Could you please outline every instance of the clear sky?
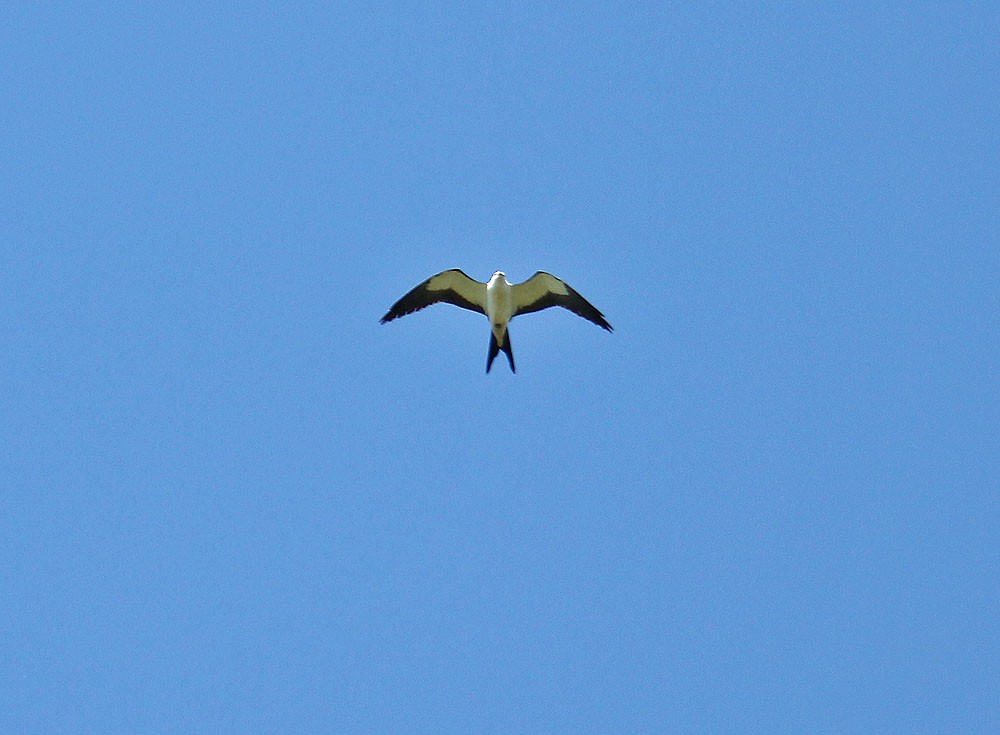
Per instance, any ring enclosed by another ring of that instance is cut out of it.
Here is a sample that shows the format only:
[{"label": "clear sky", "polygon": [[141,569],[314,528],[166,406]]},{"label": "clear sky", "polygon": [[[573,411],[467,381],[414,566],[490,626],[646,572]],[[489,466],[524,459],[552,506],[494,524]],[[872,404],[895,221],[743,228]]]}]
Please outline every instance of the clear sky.
[{"label": "clear sky", "polygon": [[[1000,733],[1000,47],[997,3],[594,3],[6,3],[0,25],[0,733],[97,733]],[[485,375],[489,327],[481,316],[443,304],[381,327],[377,320],[396,298],[431,274],[454,266],[483,281],[499,268],[516,282],[543,268],[564,278],[608,316],[614,335],[559,309],[514,320],[515,376],[502,359]]]}]

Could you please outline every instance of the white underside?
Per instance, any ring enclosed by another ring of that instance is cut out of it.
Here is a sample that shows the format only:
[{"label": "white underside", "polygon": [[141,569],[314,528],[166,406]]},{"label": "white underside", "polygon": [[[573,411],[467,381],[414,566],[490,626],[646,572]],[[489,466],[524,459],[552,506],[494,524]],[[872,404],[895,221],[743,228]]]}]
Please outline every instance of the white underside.
[{"label": "white underside", "polygon": [[499,339],[503,335],[514,312],[513,290],[503,273],[496,272],[488,283],[486,289],[486,303],[485,308],[486,314],[490,321],[493,333]]}]

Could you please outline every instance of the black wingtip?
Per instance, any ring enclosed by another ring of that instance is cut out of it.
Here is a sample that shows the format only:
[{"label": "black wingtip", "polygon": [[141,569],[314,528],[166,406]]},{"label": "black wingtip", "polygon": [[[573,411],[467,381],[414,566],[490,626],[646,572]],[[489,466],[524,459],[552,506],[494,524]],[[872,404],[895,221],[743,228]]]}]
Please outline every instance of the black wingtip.
[{"label": "black wingtip", "polygon": [[592,313],[588,315],[580,314],[596,325],[609,332],[614,332],[612,325],[607,320],[604,314],[594,308]]}]

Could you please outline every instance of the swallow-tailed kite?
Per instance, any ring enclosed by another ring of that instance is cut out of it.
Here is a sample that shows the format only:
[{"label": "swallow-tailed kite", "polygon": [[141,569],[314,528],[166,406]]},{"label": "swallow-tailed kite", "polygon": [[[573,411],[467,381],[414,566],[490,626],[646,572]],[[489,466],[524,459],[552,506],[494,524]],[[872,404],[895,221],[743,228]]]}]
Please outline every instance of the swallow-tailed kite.
[{"label": "swallow-tailed kite", "polygon": [[433,276],[411,290],[396,302],[380,320],[382,324],[440,302],[445,302],[486,315],[492,326],[486,372],[488,373],[495,357],[501,349],[507,356],[512,372],[516,372],[508,330],[508,323],[513,317],[555,306],[565,308],[610,332],[612,328],[599,311],[565,282],[548,273],[540,271],[522,283],[512,285],[508,282],[504,273],[497,270],[488,283],[477,282],[459,269],[450,269]]}]

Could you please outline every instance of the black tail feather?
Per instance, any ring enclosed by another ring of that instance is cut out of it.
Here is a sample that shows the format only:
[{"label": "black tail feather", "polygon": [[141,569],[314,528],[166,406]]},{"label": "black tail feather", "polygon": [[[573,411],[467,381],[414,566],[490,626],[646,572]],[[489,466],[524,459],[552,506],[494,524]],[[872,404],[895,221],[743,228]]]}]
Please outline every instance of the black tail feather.
[{"label": "black tail feather", "polygon": [[504,337],[504,343],[501,347],[501,350],[506,354],[512,373],[516,373],[516,371],[509,332],[505,332]]},{"label": "black tail feather", "polygon": [[512,373],[516,373],[515,365],[510,341],[509,332],[505,332],[503,336],[503,345],[499,345],[493,332],[491,331],[489,350],[486,372],[489,373],[493,362],[495,358],[500,351],[504,352],[508,359]]},{"label": "black tail feather", "polygon": [[499,351],[499,348],[495,336],[491,330],[490,337],[489,350],[486,371],[488,374],[494,360]]}]

